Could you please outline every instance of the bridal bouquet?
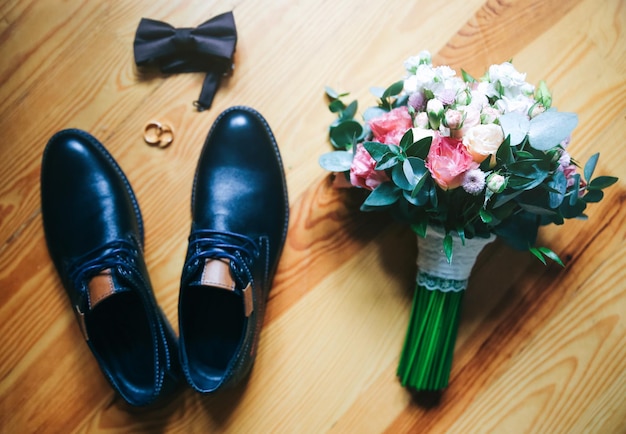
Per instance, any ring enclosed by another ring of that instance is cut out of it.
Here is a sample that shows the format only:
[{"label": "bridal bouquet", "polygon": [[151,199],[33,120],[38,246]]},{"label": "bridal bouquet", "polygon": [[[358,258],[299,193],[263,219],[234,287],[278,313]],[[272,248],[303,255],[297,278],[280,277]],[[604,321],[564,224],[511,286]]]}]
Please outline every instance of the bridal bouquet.
[{"label": "bridal bouquet", "polygon": [[322,167],[337,174],[339,184],[371,190],[361,207],[362,211],[387,210],[409,225],[418,236],[418,272],[411,316],[398,368],[398,375],[403,385],[420,390],[441,390],[448,384],[462,298],[475,259],[485,245],[498,236],[517,249],[527,249],[544,263],[549,259],[564,265],[554,251],[536,244],[538,227],[548,224],[563,224],[565,219],[584,218],[587,205],[603,199],[603,189],[615,183],[618,178],[606,176],[593,177],[599,154],[595,154],[582,167],[567,152],[570,136],[578,121],[576,114],[561,112],[552,107],[552,97],[544,81],[535,87],[509,62],[490,66],[484,76],[476,80],[463,70],[460,77],[449,66],[433,66],[430,54],[425,51],[405,61],[406,77],[384,89],[372,88],[379,104],[364,110],[361,121],[356,119],[358,102],[344,103],[346,96],[326,87],[330,110],[339,116],[329,127],[329,139],[335,150],[321,156],[319,162]]}]

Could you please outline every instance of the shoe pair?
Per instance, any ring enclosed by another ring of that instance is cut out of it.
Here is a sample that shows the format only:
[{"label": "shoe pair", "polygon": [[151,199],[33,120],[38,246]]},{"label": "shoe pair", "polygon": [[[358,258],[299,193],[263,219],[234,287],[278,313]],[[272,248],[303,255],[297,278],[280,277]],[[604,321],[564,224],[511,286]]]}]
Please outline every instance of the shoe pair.
[{"label": "shoe pair", "polygon": [[188,383],[197,391],[207,393],[236,384],[246,376],[254,361],[268,293],[285,240],[288,222],[288,198],[280,154],[270,127],[259,113],[248,107],[232,107],[220,115],[209,132],[197,166],[192,195],[192,224],[179,294],[179,342],[155,299],[143,256],[144,231],[139,206],[129,182],[115,160],[96,139],[84,131],[73,129],[60,131],[51,138],[44,151],[41,174],[41,193],[43,224],[49,252],[71,301],[83,334],[101,369],[114,388],[130,405],[148,405],[175,388],[181,368]]}]

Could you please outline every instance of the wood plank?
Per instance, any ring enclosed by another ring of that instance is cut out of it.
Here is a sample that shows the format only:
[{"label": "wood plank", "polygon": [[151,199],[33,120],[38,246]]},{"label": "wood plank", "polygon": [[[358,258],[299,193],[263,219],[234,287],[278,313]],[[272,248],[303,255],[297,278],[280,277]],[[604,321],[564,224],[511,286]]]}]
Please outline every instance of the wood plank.
[{"label": "wood plank", "polygon": [[[480,76],[490,64],[511,59],[533,84],[545,78],[559,110],[577,112],[580,121],[567,151],[584,163],[594,152],[602,152],[596,173],[621,175],[626,172],[626,154],[619,142],[626,129],[626,6],[622,0],[453,0],[449,2],[349,0],[339,2],[232,0],[170,2],[165,0],[112,1],[1,1],[0,5],[0,165],[0,432],[476,432],[625,433],[626,419],[626,258],[625,180],[607,190],[605,200],[588,208],[589,219],[541,229],[540,242],[562,255],[568,267],[544,266],[526,253],[514,251],[499,240],[487,247],[478,260],[466,295],[449,388],[439,397],[411,394],[398,383],[395,372],[411,305],[416,255],[415,235],[383,213],[360,213],[361,192],[336,188],[316,160],[330,149],[326,129],[335,116],[327,110],[323,89],[326,84],[359,100],[361,113],[375,101],[369,86],[385,86],[403,77],[402,61],[423,49],[431,50],[436,61]],[[177,331],[178,288],[190,226],[191,187],[199,154],[211,124],[221,111],[235,104],[251,105],[265,115],[275,134],[284,161],[290,197],[291,216],[288,238],[270,296],[256,365],[244,385],[215,396],[201,397],[183,384],[173,397],[148,409],[129,408],[109,387],[84,341],[47,252],[40,214],[39,175],[43,146],[54,132],[71,126],[86,129],[102,141],[126,173],[140,202],[146,230],[145,256],[157,300]],[[164,20],[177,27],[194,26],[216,14],[233,9],[239,34],[234,75],[225,79],[210,110],[197,114],[191,103],[199,96],[203,74],[165,75],[135,68],[131,46],[140,17]],[[175,131],[175,143],[165,151],[149,147],[142,141],[142,128],[150,119],[168,122]]]}]

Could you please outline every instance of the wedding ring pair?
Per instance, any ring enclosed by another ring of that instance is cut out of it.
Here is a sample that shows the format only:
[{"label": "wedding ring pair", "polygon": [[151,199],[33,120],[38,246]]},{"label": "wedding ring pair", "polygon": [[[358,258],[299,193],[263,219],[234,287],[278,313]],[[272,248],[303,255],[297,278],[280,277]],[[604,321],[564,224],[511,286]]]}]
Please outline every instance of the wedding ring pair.
[{"label": "wedding ring pair", "polygon": [[167,124],[156,121],[149,121],[144,128],[144,135],[143,133],[144,141],[149,145],[158,147],[162,149],[167,147],[174,141],[174,133],[171,127]]}]

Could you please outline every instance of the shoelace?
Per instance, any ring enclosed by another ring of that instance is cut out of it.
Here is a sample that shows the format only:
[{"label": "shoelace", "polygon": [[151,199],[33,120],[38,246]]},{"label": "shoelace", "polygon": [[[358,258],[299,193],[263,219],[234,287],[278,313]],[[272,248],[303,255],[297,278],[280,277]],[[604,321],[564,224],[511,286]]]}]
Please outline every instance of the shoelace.
[{"label": "shoelace", "polygon": [[[241,262],[243,259],[249,269],[254,259],[258,258],[260,250],[256,242],[244,235],[224,231],[204,230],[197,230],[192,233],[189,238],[189,248],[192,253],[186,264],[197,264],[204,259],[229,259],[231,269],[234,275],[238,277],[242,275],[243,269]],[[239,283],[244,285],[248,282],[242,282]]]},{"label": "shoelace", "polygon": [[117,240],[98,247],[88,252],[79,258],[75,260],[74,264],[80,264],[70,272],[69,277],[74,284],[76,288],[81,288],[84,282],[102,271],[108,269],[117,269],[121,275],[128,279],[132,277],[141,282],[143,279],[134,265],[134,258],[137,253],[137,249],[131,242],[124,240]]}]

